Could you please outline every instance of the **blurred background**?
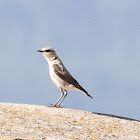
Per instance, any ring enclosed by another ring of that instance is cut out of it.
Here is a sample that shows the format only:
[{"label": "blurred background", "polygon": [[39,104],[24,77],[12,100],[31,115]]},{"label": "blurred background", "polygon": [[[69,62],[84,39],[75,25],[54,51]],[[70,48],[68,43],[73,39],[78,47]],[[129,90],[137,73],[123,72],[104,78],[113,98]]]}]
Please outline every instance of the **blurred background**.
[{"label": "blurred background", "polygon": [[42,55],[36,51],[46,46],[50,46],[54,48],[68,70],[77,80],[94,98],[93,100],[86,96],[82,92],[70,91],[67,97],[62,104],[64,107],[70,108],[117,115],[136,119],[140,119],[140,67],[139,63],[140,59],[140,38],[140,33],[138,36],[136,17],[140,11],[139,8],[139,4],[134,0],[125,0],[121,1],[115,0],[109,0],[105,1],[99,0],[60,0],[44,0],[40,1],[28,0],[21,1],[17,0],[0,0],[0,102],[21,103],[27,104],[48,105],[56,102],[60,95],[60,91],[59,90],[50,79],[48,69],[48,64]]}]

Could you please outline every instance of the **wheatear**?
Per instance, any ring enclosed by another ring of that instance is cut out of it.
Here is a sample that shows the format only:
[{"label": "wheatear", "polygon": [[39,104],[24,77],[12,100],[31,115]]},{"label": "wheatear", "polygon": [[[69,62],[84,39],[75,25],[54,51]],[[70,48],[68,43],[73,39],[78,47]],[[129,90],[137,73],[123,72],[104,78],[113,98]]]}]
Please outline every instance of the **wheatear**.
[{"label": "wheatear", "polygon": [[60,90],[61,91],[61,95],[59,99],[57,101],[53,106],[58,107],[60,107],[60,105],[64,99],[67,95],[67,90],[76,90],[81,91],[91,98],[93,98],[92,96],[88,94],[88,93],[85,89],[81,87],[79,83],[75,80],[65,67],[62,62],[57,55],[54,49],[50,47],[45,47],[40,50],[38,50],[39,53],[40,51],[48,62],[49,66],[49,70],[50,76],[52,80],[55,84]]}]

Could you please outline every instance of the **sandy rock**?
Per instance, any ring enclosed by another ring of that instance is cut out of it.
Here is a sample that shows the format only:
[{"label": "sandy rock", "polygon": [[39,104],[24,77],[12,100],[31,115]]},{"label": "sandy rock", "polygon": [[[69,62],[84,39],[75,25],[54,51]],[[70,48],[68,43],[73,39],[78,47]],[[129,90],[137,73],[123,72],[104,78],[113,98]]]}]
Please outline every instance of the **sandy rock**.
[{"label": "sandy rock", "polygon": [[0,140],[11,140],[15,139],[20,140],[69,140],[73,139],[80,140],[126,140],[140,140],[140,123],[139,121],[123,118],[119,118],[114,116],[106,115],[78,110],[63,108],[56,108],[43,106],[20,104],[0,103]]}]

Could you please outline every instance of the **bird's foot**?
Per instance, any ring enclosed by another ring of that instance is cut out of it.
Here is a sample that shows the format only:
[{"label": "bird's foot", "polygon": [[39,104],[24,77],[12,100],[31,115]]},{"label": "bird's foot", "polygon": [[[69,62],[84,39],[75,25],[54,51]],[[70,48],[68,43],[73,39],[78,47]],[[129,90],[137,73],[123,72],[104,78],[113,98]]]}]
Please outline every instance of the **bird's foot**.
[{"label": "bird's foot", "polygon": [[59,105],[55,104],[51,104],[47,107],[53,107],[60,108],[64,108],[64,105],[63,107],[58,104]]}]

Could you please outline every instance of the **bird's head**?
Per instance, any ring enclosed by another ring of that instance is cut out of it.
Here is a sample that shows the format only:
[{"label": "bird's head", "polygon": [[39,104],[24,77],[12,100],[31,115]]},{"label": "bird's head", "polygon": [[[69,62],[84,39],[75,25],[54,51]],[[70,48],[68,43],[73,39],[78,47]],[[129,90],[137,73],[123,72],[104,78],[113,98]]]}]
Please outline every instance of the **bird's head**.
[{"label": "bird's head", "polygon": [[50,61],[55,58],[57,57],[56,53],[54,49],[50,47],[45,47],[40,50],[37,51],[40,52],[41,52],[46,59]]}]

